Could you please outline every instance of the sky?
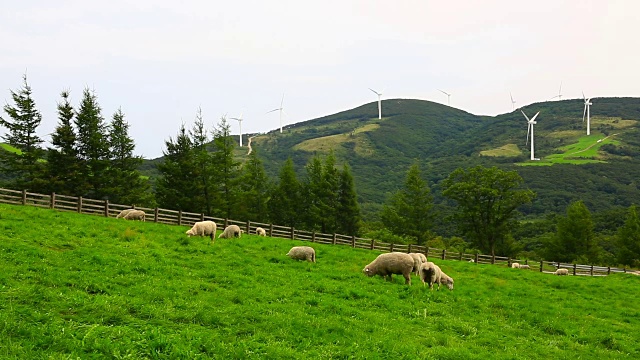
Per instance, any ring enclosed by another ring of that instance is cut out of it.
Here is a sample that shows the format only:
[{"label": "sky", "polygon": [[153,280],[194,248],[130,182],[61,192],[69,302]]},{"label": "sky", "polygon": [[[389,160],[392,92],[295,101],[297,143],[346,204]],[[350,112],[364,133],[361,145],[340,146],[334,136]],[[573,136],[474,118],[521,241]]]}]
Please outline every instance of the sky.
[{"label": "sky", "polygon": [[639,41],[640,0],[581,1],[541,0],[528,2],[508,0],[458,1],[425,0],[217,1],[111,0],[107,1],[63,0],[22,0],[3,3],[0,18],[0,101],[12,104],[9,90],[20,89],[25,72],[43,119],[37,133],[47,142],[57,123],[56,108],[62,90],[70,90],[73,104],[78,105],[84,88],[94,90],[107,123],[119,107],[124,112],[136,145],[135,153],[148,159],[162,156],[166,140],[176,135],[182,123],[190,129],[200,107],[206,126],[212,129],[226,114],[233,135],[239,133],[239,123],[229,118],[243,116],[242,133],[267,132],[279,128],[279,111],[266,113],[279,107],[284,94],[284,125],[302,122],[377,101],[377,97],[369,88],[383,93],[382,99],[421,99],[447,104],[447,96],[439,90],[450,93],[450,106],[478,115],[496,115],[512,111],[510,93],[518,106],[549,100],[561,91],[562,99],[589,97],[640,97]]}]

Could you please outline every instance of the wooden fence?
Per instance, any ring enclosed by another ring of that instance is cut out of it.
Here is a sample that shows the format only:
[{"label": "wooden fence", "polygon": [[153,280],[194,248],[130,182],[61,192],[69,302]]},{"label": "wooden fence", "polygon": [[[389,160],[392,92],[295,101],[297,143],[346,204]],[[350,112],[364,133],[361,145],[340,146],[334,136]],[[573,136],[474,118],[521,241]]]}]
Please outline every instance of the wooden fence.
[{"label": "wooden fence", "polygon": [[242,221],[206,216],[201,213],[195,213],[157,208],[148,208],[117,204],[113,204],[106,200],[98,200],[55,194],[46,195],[0,188],[0,203],[24,205],[110,217],[116,217],[122,210],[133,208],[144,211],[147,215],[145,220],[165,224],[191,226],[198,221],[211,220],[224,227],[233,224],[237,225],[247,233],[255,235],[257,226],[265,229],[269,237],[283,238],[306,241],[323,244],[344,245],[354,248],[374,250],[385,252],[407,252],[424,253],[427,257],[445,260],[455,260],[472,262],[478,264],[502,265],[509,267],[515,262],[526,265],[531,269],[546,273],[552,273],[561,268],[568,269],[569,273],[575,275],[602,276],[614,273],[625,273],[632,270],[624,268],[616,268],[542,261],[532,261],[480,254],[468,254],[461,252],[452,252],[442,249],[412,244],[397,244],[381,242],[377,240],[337,234],[326,234],[296,229],[291,227],[248,221]]}]

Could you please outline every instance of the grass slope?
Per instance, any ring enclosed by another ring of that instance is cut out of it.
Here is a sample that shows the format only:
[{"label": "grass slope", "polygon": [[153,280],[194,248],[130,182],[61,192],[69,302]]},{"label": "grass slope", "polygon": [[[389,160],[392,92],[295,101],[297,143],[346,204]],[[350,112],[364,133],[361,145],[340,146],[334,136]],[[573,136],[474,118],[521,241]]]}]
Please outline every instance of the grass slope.
[{"label": "grass slope", "polygon": [[297,241],[246,236],[241,239],[219,239],[211,246],[206,238],[186,238],[185,227],[135,222],[35,208],[0,204],[0,358],[137,358],[171,359],[216,358],[233,359],[256,358],[381,358],[392,359],[561,358],[608,359],[639,358],[640,348],[635,336],[640,330],[640,306],[636,300],[640,277],[622,274],[605,277],[561,277],[529,271],[451,261],[435,261],[457,281],[455,290],[428,291],[413,276],[414,286],[406,287],[398,277],[391,282],[365,277],[360,270],[378,254],[372,251],[316,244],[318,264],[293,261],[284,255]]}]

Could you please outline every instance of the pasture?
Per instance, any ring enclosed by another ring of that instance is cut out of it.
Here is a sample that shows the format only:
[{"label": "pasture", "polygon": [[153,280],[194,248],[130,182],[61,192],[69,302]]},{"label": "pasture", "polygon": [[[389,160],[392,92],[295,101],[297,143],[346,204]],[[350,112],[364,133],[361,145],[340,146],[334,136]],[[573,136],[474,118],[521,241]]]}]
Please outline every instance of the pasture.
[{"label": "pasture", "polygon": [[[394,282],[364,276],[360,270],[380,253],[337,245],[323,245],[245,235],[240,239],[217,239],[212,246],[208,238],[186,237],[188,227],[137,222],[23,206],[0,204],[0,358],[61,359],[79,358],[184,359],[209,358],[232,359],[358,358],[377,359],[469,359],[492,358],[517,359],[561,358],[585,359],[627,359],[640,357],[640,346],[636,337],[640,329],[640,306],[637,301],[640,276],[617,274],[606,277],[555,276],[538,272],[464,262],[433,260],[455,280],[455,290],[429,291],[412,275],[413,286],[405,286],[401,276],[394,276]],[[284,255],[294,245],[311,245],[316,249],[317,264],[294,261]]]}]

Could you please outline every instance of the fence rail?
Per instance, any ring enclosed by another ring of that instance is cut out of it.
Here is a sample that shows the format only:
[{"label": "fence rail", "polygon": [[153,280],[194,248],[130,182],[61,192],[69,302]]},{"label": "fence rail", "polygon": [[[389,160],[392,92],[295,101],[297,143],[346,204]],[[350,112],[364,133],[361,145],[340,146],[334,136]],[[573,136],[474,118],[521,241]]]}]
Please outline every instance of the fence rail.
[{"label": "fence rail", "polygon": [[258,227],[264,228],[269,237],[292,239],[322,244],[345,245],[353,248],[375,250],[386,252],[409,252],[422,253],[433,259],[466,261],[481,264],[503,265],[509,267],[515,262],[526,266],[530,269],[546,273],[553,273],[558,269],[567,269],[570,274],[577,276],[604,276],[614,273],[624,273],[635,270],[624,268],[605,267],[544,261],[533,261],[481,254],[469,254],[461,252],[451,252],[447,250],[412,244],[397,244],[381,242],[376,240],[338,234],[326,234],[296,229],[291,227],[248,221],[241,221],[207,216],[203,214],[156,208],[149,208],[110,203],[106,200],[99,200],[56,194],[54,193],[47,195],[0,188],[0,203],[19,205],[27,205],[64,211],[71,211],[83,214],[97,215],[109,217],[116,217],[122,210],[133,208],[144,211],[147,215],[146,220],[164,224],[189,226],[198,221],[210,220],[225,228],[229,225],[236,224],[248,234],[255,234]]}]

